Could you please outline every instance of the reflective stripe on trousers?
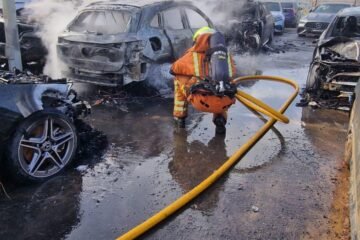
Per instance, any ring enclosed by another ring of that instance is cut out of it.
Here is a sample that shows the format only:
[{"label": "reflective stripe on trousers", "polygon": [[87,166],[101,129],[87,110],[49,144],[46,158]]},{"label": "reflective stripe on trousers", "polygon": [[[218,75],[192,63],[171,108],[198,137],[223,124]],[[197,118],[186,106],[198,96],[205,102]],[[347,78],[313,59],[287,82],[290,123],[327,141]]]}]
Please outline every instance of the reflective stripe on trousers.
[{"label": "reflective stripe on trousers", "polygon": [[194,70],[194,74],[196,74],[193,76],[200,77],[200,66],[199,62],[200,58],[198,53],[194,52],[193,53]]},{"label": "reflective stripe on trousers", "polygon": [[173,113],[174,117],[183,118],[185,118],[187,115],[187,108],[188,102],[187,104],[186,94],[184,86],[181,86],[180,82],[176,79],[174,81],[174,88],[175,86],[174,93],[174,109]]}]

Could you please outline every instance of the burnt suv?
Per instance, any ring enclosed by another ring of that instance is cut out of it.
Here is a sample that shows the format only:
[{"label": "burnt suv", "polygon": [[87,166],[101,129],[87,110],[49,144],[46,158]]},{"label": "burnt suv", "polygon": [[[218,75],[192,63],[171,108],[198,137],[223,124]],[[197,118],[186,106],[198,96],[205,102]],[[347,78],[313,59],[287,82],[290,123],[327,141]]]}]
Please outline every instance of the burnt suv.
[{"label": "burnt suv", "polygon": [[77,100],[76,93],[70,89],[70,84],[63,80],[55,81],[45,78],[28,75],[22,73],[18,74],[0,72],[0,145],[1,149],[0,162],[0,169],[15,180],[21,182],[39,182],[44,181],[62,171],[71,161],[77,149],[77,135],[74,120],[80,115],[89,113],[90,109],[87,103]]},{"label": "burnt suv", "polygon": [[233,1],[228,1],[228,2],[220,4],[221,10],[226,11],[226,9],[231,9],[231,13],[227,15],[227,20],[224,25],[218,27],[225,33],[230,46],[234,46],[236,51],[245,52],[249,51],[257,53],[263,46],[272,42],[273,38],[275,24],[274,19],[270,11],[268,11],[264,3],[256,1],[250,1],[244,4],[240,4]]},{"label": "burnt suv", "polygon": [[315,49],[313,59],[310,66],[306,84],[306,92],[310,94],[311,99],[319,103],[322,99],[326,100],[327,107],[337,108],[344,106],[351,106],[354,95],[355,88],[358,83],[360,76],[360,7],[353,7],[344,9],[338,13],[329,26],[320,37],[319,41]]},{"label": "burnt suv", "polygon": [[60,58],[67,66],[69,70],[67,76],[75,81],[85,82],[108,86],[121,86],[134,81],[141,81],[146,79],[152,63],[170,62],[180,57],[192,44],[192,36],[197,29],[206,26],[214,27],[212,23],[205,14],[188,2],[167,1],[138,6],[136,2],[127,5],[122,3],[125,1],[115,0],[116,1],[97,2],[89,5],[77,15],[58,39],[58,54]]}]

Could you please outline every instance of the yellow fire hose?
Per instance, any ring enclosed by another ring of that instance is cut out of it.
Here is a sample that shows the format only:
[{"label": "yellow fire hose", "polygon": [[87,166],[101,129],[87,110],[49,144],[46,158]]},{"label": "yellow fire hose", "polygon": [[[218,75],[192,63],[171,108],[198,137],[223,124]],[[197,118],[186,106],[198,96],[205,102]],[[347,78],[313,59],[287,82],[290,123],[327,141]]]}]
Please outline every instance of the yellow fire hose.
[{"label": "yellow fire hose", "polygon": [[255,80],[264,80],[280,82],[290,85],[296,90],[283,105],[278,112],[261,101],[239,90],[236,97],[239,101],[248,107],[266,115],[271,118],[239,149],[219,168],[207,178],[187,193],[183,195],[175,201],[139,225],[135,227],[117,239],[118,240],[126,240],[135,239],[151,229],[183,207],[199,195],[219,179],[223,175],[231,169],[235,164],[239,162],[244,155],[266,134],[277,121],[288,123],[289,119],[285,116],[283,114],[296,97],[299,91],[299,87],[297,83],[291,80],[282,77],[266,76],[246,76],[235,79],[233,83],[237,84],[242,81]]}]

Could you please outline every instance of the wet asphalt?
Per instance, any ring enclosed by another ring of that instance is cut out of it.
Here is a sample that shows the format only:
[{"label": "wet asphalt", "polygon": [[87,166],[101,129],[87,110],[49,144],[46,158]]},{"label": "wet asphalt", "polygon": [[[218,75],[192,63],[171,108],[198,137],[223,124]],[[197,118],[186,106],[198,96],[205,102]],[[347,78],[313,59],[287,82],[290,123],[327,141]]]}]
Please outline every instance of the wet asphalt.
[{"label": "wet asphalt", "polygon": [[[137,98],[117,106],[99,105],[93,108],[93,114],[84,121],[98,131],[83,137],[83,151],[65,173],[41,185],[21,187],[7,183],[10,200],[0,193],[0,239],[113,239],[140,223],[194,187],[221,165],[264,124],[263,120],[238,103],[230,109],[226,137],[216,136],[211,115],[190,111],[185,130],[180,131],[174,128],[172,120],[172,98]],[[202,195],[174,216],[140,239],[348,239],[347,194],[348,185],[345,180],[348,174],[342,163],[347,131],[348,113],[337,111],[296,107],[294,102],[285,114],[292,120],[288,125],[278,123],[233,169]],[[260,71],[264,74],[281,76],[296,80],[300,85],[304,86],[313,49],[313,39],[298,38],[292,29],[275,38],[274,46],[285,53],[264,53],[259,56],[236,56],[238,68],[245,73]],[[245,91],[263,100],[278,109],[293,90],[284,85],[259,81],[240,87]],[[83,171],[76,170],[79,165]]]}]

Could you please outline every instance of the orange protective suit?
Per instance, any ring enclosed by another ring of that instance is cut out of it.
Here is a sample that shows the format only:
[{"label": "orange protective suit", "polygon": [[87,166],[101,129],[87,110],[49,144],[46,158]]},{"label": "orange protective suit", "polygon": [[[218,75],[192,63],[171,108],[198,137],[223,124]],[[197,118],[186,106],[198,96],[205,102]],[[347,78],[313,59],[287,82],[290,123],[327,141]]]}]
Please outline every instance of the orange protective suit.
[{"label": "orange protective suit", "polygon": [[[205,79],[209,74],[209,65],[205,60],[206,56],[206,52],[209,48],[209,39],[211,35],[209,33],[198,36],[194,44],[194,46],[187,50],[184,56],[177,60],[172,66],[171,71],[174,76],[175,74],[174,84],[175,88],[174,93],[174,110],[173,115],[177,118],[187,118],[188,101],[194,106],[194,108],[200,111],[214,113],[214,118],[220,115],[224,116],[226,118],[228,108],[235,103],[235,99],[225,96],[222,97],[213,95],[197,93],[195,94],[190,94],[190,90],[191,86]],[[231,78],[235,75],[235,64],[230,54],[228,58],[229,66],[229,72]]]}]

